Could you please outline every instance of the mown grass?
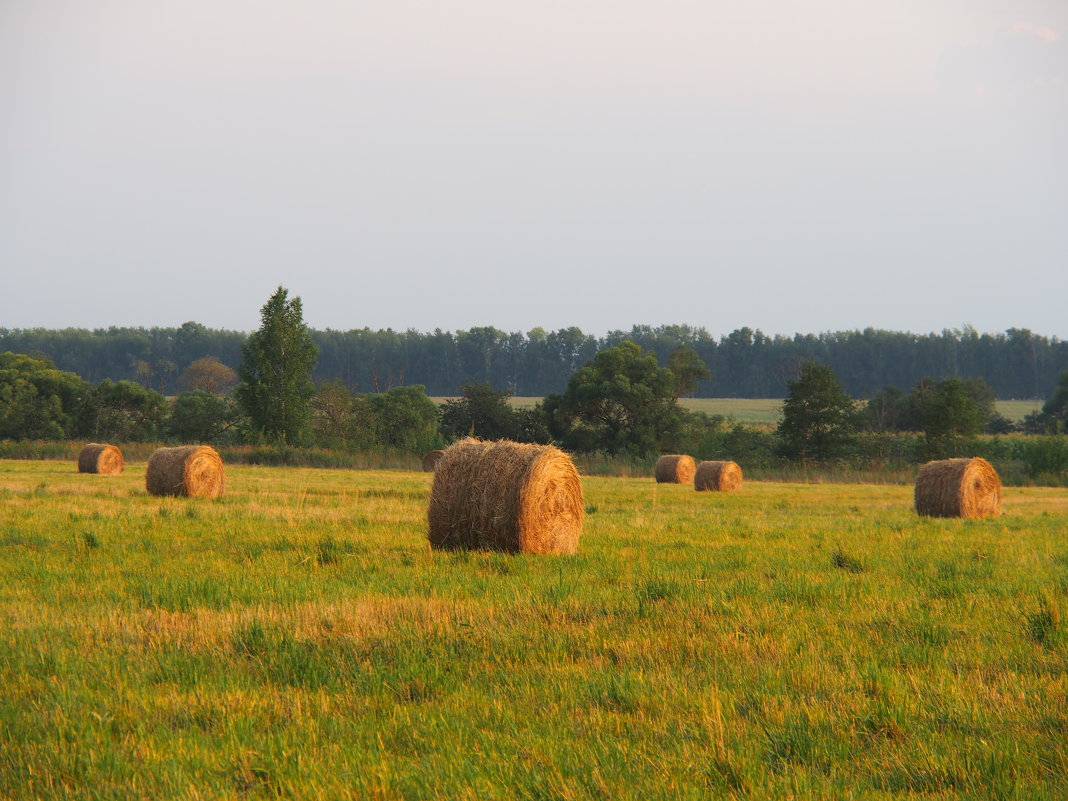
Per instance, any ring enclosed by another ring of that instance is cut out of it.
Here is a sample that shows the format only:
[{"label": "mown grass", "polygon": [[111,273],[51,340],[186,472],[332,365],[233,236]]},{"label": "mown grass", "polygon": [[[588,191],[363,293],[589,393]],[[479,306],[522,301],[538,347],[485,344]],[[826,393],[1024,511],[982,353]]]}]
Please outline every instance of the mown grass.
[{"label": "mown grass", "polygon": [[702,493],[641,478],[585,478],[587,521],[579,556],[555,559],[480,553],[433,553],[426,546],[424,515],[430,477],[423,473],[229,467],[227,496],[216,502],[150,498],[143,491],[144,464],[132,462],[120,477],[78,476],[69,462],[0,462],[0,798],[618,799],[717,798],[1068,798],[1068,494],[1051,488],[1007,489],[1004,515],[988,521],[922,520],[911,512],[911,487],[749,483],[737,494]]}]

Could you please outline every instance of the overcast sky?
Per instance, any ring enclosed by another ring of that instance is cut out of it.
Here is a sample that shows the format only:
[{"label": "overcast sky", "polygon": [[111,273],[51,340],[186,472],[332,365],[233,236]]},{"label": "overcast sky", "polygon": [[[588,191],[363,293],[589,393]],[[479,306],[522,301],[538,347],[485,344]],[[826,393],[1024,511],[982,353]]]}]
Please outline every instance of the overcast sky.
[{"label": "overcast sky", "polygon": [[364,0],[31,0],[0,0],[0,327],[173,326],[192,319],[213,327],[253,330],[263,303],[279,283],[303,299],[306,322],[317,328],[456,329],[488,324],[511,331],[576,325],[593,334],[637,324],[692,323],[718,335],[745,326],[786,334],[868,327],[925,332],[970,325],[993,333],[1016,325],[1068,340],[1068,3],[1063,0]]}]

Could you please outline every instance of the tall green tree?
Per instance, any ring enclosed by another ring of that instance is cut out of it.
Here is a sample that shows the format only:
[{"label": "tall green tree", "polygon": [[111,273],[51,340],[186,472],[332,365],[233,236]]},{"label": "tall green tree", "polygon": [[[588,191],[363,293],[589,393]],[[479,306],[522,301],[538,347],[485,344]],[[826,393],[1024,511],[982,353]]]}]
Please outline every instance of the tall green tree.
[{"label": "tall green tree", "polygon": [[993,407],[993,401],[984,381],[966,381],[953,377],[937,382],[921,381],[913,391],[915,420],[924,434],[928,457],[939,458],[954,454],[961,440],[970,438],[981,432]]},{"label": "tall green tree", "polygon": [[810,361],[802,369],[797,380],[787,382],[788,396],[783,404],[783,418],[776,431],[782,440],[784,454],[806,461],[811,460],[822,461],[836,457],[852,439],[858,423],[855,403],[845,391],[832,369],[826,365]]},{"label": "tall green tree", "polygon": [[695,394],[701,381],[709,378],[711,374],[707,367],[698,354],[693,348],[685,345],[680,345],[671,352],[668,359],[668,368],[672,373],[675,379],[674,395],[676,400],[682,396],[689,396]]},{"label": "tall green tree", "polygon": [[238,373],[240,381],[234,393],[236,400],[251,422],[252,428],[268,440],[284,442],[299,441],[308,422],[311,400],[315,393],[312,375],[318,351],[303,320],[301,298],[288,299],[288,291],[280,285],[261,310],[261,327],[251,334],[242,348],[242,358]]}]

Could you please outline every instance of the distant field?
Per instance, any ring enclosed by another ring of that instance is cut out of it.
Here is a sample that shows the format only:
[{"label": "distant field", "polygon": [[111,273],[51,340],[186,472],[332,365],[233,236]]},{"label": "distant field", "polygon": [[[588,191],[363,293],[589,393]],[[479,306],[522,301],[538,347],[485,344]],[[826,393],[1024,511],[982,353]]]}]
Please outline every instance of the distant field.
[{"label": "distant field", "polygon": [[701,801],[708,799],[1068,799],[1068,539],[1068,501],[1062,489],[1008,488],[1003,516],[987,521],[933,520],[914,515],[911,486],[747,483],[739,493],[703,493],[642,478],[584,478],[587,519],[578,556],[555,558],[429,550],[425,534],[430,475],[421,472],[230,467],[226,495],[216,502],[146,496],[144,461],[130,461],[121,477],[79,476],[70,461],[0,461],[0,799],[381,799]]},{"label": "distant field", "polygon": [[[782,399],[714,398],[682,398],[679,403],[686,409],[703,412],[713,415],[721,415],[741,422],[754,423],[775,423],[781,418]],[[1043,402],[1031,400],[998,400],[996,404],[997,411],[1009,419],[1019,422],[1028,414],[1041,408]],[[538,397],[512,397],[511,402],[516,408],[530,408],[542,400]],[[432,400],[442,403],[450,398],[438,397]]]},{"label": "distant field", "polygon": [[742,422],[777,422],[781,417],[782,399],[711,398],[684,398],[680,400],[680,405],[689,410],[702,412],[712,415],[719,415]]},{"label": "distant field", "polygon": [[[695,411],[700,411],[715,415],[721,415],[745,422],[776,422],[780,417],[782,399],[749,399],[727,398],[712,399],[700,398],[684,398],[679,401],[684,408]],[[509,399],[515,408],[530,408],[541,401],[542,397],[519,396]],[[443,397],[435,397],[431,399],[441,404],[454,398]]]},{"label": "distant field", "polygon": [[1018,422],[1022,422],[1025,416],[1033,412],[1040,411],[1043,405],[1043,401],[1027,400],[1000,400],[996,402],[996,408],[998,412],[1007,418]]}]

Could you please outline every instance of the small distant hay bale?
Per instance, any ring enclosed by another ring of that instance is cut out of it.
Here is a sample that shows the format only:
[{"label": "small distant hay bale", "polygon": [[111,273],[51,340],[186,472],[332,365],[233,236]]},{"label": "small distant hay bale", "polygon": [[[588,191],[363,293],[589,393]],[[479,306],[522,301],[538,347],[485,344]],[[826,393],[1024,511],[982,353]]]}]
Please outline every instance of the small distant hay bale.
[{"label": "small distant hay bale", "polygon": [[921,467],[917,477],[914,496],[916,513],[924,516],[941,517],[979,518],[999,514],[1001,501],[1001,482],[992,465],[983,458],[958,458],[928,462]]},{"label": "small distant hay bale", "polygon": [[217,498],[223,493],[225,486],[225,476],[221,457],[213,447],[200,445],[191,445],[169,448],[160,448],[153,452],[148,460],[146,474],[146,488],[150,494],[158,496],[179,496]]},{"label": "small distant hay bale", "polygon": [[661,455],[656,464],[654,474],[657,483],[665,483],[688,484],[693,480],[696,470],[695,460],[690,455]]},{"label": "small distant hay bale", "polygon": [[428,537],[432,547],[438,549],[480,549],[533,554],[576,554],[583,522],[584,508],[582,486],[578,472],[569,456],[555,447],[506,441],[484,441],[468,438],[456,443],[444,451],[435,469],[428,510]]},{"label": "small distant hay bale", "polygon": [[423,472],[433,472],[436,466],[444,453],[444,450],[440,449],[428,451],[424,456],[422,460]]},{"label": "small distant hay bale", "polygon": [[742,471],[739,465],[732,461],[702,461],[697,466],[694,478],[694,486],[697,491],[734,491],[740,489],[742,485]]},{"label": "small distant hay bale", "polygon": [[124,457],[120,449],[114,445],[97,443],[89,443],[82,448],[78,460],[78,472],[105,475],[116,475],[122,473],[124,468]]}]

